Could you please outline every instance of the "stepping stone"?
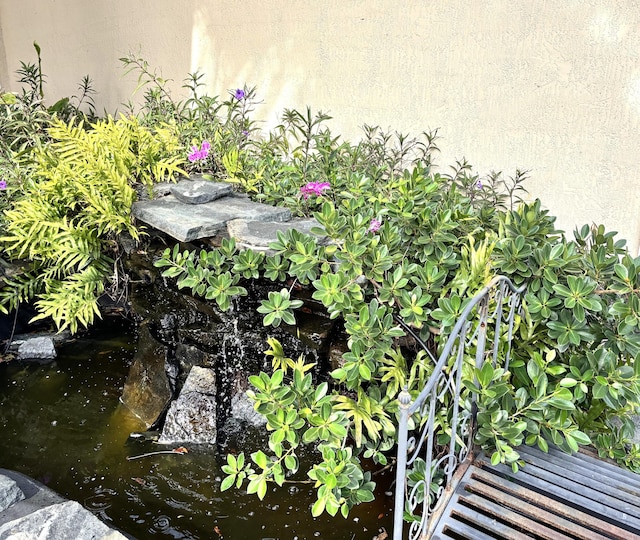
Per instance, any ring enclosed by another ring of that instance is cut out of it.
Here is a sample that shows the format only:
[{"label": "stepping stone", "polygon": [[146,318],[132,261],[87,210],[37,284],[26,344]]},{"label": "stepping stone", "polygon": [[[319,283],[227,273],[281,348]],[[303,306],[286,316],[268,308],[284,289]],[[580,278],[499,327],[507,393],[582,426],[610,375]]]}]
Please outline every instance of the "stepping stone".
[{"label": "stepping stone", "polygon": [[201,204],[209,202],[231,194],[232,190],[231,184],[222,182],[214,182],[200,179],[198,180],[186,180],[180,180],[177,184],[171,185],[170,191],[178,200],[187,204]]},{"label": "stepping stone", "polygon": [[280,222],[288,221],[291,217],[291,212],[287,209],[250,201],[247,197],[233,194],[210,202],[196,205],[182,203],[172,195],[155,200],[135,202],[131,213],[139,220],[165,233],[182,242],[186,242],[202,238],[213,237],[222,230],[226,228],[226,224],[233,219],[244,219],[265,222],[275,221]]},{"label": "stepping stone", "polygon": [[[311,228],[320,226],[318,222],[314,219],[297,219],[285,222],[259,222],[242,219],[236,219],[227,223],[227,229],[228,235],[236,240],[236,245],[241,248],[249,248],[255,251],[261,251],[270,252],[269,243],[277,241],[277,231],[284,232],[291,229],[295,229],[302,233],[311,234]],[[319,238],[319,243],[323,242],[324,238]]]}]

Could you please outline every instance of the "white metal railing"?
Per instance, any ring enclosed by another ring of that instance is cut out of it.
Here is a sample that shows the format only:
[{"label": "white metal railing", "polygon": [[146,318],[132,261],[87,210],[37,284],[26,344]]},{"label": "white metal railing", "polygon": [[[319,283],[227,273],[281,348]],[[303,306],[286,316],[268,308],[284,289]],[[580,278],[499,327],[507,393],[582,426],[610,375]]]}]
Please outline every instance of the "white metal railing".
[{"label": "white metal railing", "polygon": [[[445,500],[445,490],[452,489],[451,480],[456,469],[465,459],[472,449],[476,414],[475,396],[465,404],[461,402],[461,385],[464,360],[470,353],[475,359],[475,366],[480,368],[490,352],[494,367],[502,354],[502,366],[508,370],[515,319],[521,307],[520,299],[525,287],[517,288],[507,277],[497,276],[468,302],[455,325],[436,362],[427,347],[402,320],[397,321],[418,341],[434,360],[435,366],[424,388],[413,402],[406,388],[399,394],[400,414],[398,433],[393,540],[402,540],[405,510],[409,514],[408,540],[427,539],[430,517],[436,509],[439,501]],[[436,414],[441,415],[445,402],[447,408],[448,434],[449,441],[444,448],[436,444],[436,438],[444,432],[435,426]],[[424,460],[424,477],[413,481],[413,486],[408,486],[407,471],[418,464],[419,459]],[[410,432],[410,420],[415,413],[419,425]],[[494,340],[491,349],[487,349],[487,338]]]}]

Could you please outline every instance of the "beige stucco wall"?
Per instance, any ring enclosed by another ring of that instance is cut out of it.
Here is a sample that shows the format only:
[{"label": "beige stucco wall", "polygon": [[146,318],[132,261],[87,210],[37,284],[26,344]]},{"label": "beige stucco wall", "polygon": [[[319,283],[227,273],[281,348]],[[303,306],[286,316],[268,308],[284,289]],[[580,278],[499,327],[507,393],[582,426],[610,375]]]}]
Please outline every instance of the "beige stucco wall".
[{"label": "beige stucco wall", "polygon": [[218,94],[245,84],[256,85],[263,102],[258,111],[266,127],[275,124],[283,109],[309,106],[331,113],[333,130],[352,140],[360,135],[359,126],[366,123],[413,133],[439,127],[442,169],[464,157],[482,174],[496,169],[511,174],[518,168],[530,170],[529,192],[541,198],[567,231],[585,222],[603,223],[627,239],[634,255],[640,249],[640,186],[637,174],[640,152],[637,140],[640,122],[640,7],[636,0],[491,0],[473,3],[464,0],[412,1],[384,0],[246,0],[239,2],[228,0],[111,0],[104,2],[81,0],[1,0],[0,22],[7,67],[3,73],[0,45],[0,84],[15,89],[13,73],[21,60],[34,61],[33,40],[41,44],[49,100],[74,93],[81,76],[90,74],[98,91],[97,103],[111,111],[128,100],[136,78],[124,76],[118,58],[131,51],[140,53],[166,77],[180,81],[191,70],[205,71],[210,93]]},{"label": "beige stucco wall", "polygon": [[4,47],[4,42],[2,30],[1,19],[0,17],[0,87],[2,82],[9,79],[9,75],[6,61],[6,57]]}]

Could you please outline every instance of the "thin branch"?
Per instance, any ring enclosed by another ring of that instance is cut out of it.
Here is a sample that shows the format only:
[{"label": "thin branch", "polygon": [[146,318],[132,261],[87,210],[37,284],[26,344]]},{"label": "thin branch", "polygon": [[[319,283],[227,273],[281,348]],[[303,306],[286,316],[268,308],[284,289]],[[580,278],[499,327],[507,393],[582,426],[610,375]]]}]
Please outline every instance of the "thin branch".
[{"label": "thin branch", "polygon": [[177,449],[164,451],[159,451],[147,453],[135,456],[129,456],[125,459],[129,460],[133,460],[156,455],[167,454],[182,455],[187,453],[186,449],[182,448]]},{"label": "thin branch", "polygon": [[626,291],[622,291],[614,289],[599,289],[594,291],[594,294],[600,295],[609,294],[616,294],[620,295],[629,294],[636,294],[640,293],[640,289],[631,289]]}]

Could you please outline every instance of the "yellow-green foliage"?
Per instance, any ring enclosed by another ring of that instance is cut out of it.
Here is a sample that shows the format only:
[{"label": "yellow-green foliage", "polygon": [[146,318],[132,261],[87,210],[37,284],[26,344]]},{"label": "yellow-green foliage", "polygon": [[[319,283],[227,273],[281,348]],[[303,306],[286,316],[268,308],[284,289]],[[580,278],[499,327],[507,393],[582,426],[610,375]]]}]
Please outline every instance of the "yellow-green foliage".
[{"label": "yellow-green foliage", "polygon": [[52,143],[34,151],[35,166],[33,175],[25,185],[25,194],[5,213],[6,233],[0,240],[7,256],[30,262],[31,269],[7,284],[0,294],[0,302],[11,310],[20,302],[35,297],[40,319],[50,315],[60,329],[68,327],[75,333],[79,324],[88,326],[99,313],[97,300],[104,291],[105,282],[114,272],[112,255],[117,251],[116,236],[125,232],[137,239],[139,234],[131,218],[131,207],[136,198],[135,184],[141,184],[151,188],[153,182],[182,173],[177,135],[171,126],[161,126],[153,130],[140,125],[137,119],[121,116],[117,121],[110,117],[95,124],[87,131],[80,125],[55,121],[49,131]]}]

